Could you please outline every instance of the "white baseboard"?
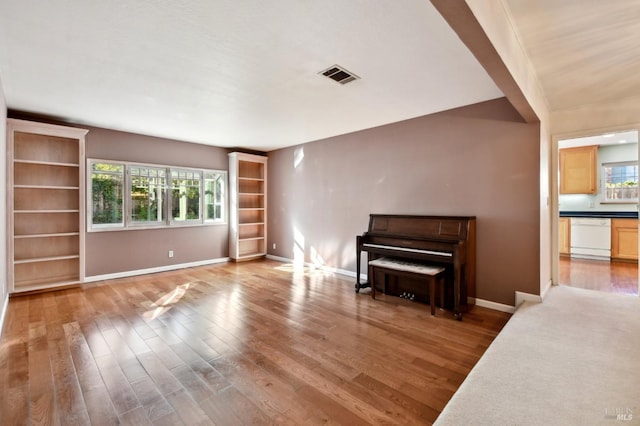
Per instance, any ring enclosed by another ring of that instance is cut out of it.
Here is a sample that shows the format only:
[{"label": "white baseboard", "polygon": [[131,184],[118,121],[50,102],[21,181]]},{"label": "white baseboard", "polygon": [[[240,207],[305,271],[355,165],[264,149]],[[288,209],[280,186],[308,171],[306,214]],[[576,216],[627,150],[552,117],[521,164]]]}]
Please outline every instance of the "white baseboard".
[{"label": "white baseboard", "polygon": [[86,283],[128,277],[175,270],[187,268],[228,262],[230,258],[226,257],[226,258],[213,259],[201,261],[164,266],[160,267],[150,268],[138,270],[127,271],[109,274],[85,277],[84,282]]},{"label": "white baseboard", "polygon": [[293,260],[286,258],[278,256],[268,254],[267,253],[266,258],[284,263],[293,263]]},{"label": "white baseboard", "polygon": [[541,296],[523,292],[517,291],[515,293],[515,300],[516,306],[515,304],[516,310],[523,302],[527,301],[535,303],[540,303],[542,302],[542,298]]},{"label": "white baseboard", "polygon": [[[350,277],[355,279],[356,273],[352,271],[321,265],[314,264],[310,262],[305,262],[303,266],[317,269],[331,273],[334,273]],[[277,261],[284,263],[294,263],[294,260],[278,256],[270,255],[265,256],[269,259]],[[361,273],[361,281],[363,282],[367,280],[367,275]]]},{"label": "white baseboard", "polygon": [[510,305],[503,304],[496,302],[476,298],[472,298],[468,297],[468,303],[478,306],[499,311],[509,313],[515,313],[515,307]]},{"label": "white baseboard", "polygon": [[2,305],[2,307],[0,311],[0,338],[2,337],[3,331],[4,322],[8,308],[9,294],[6,294],[5,299]]}]

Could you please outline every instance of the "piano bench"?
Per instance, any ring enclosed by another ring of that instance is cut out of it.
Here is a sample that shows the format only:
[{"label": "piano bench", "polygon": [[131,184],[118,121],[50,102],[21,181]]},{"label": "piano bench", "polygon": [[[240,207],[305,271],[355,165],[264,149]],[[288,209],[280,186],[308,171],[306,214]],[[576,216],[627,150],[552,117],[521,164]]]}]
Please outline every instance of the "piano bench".
[{"label": "piano bench", "polygon": [[435,315],[435,287],[437,282],[440,288],[439,291],[442,300],[444,289],[444,267],[436,266],[396,259],[382,257],[369,262],[369,268],[370,274],[369,281],[371,284],[372,296],[375,300],[375,274],[379,272],[384,274],[384,291],[386,291],[388,275],[404,276],[421,279],[427,277],[429,288],[431,315]]}]

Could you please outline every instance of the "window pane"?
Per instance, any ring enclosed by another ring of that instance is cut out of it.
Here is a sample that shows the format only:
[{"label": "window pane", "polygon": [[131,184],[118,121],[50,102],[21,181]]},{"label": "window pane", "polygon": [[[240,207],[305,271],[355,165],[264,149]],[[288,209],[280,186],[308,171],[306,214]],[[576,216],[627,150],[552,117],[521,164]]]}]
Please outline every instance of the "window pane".
[{"label": "window pane", "polygon": [[636,201],[638,198],[638,163],[632,163],[604,164],[605,184],[605,201]]},{"label": "window pane", "polygon": [[205,193],[204,197],[205,215],[205,220],[214,221],[220,221],[225,220],[221,213],[223,212],[222,205],[224,182],[224,174],[219,173],[207,172],[205,175]]},{"label": "window pane", "polygon": [[131,222],[138,224],[142,223],[155,224],[164,222],[164,213],[166,209],[165,193],[166,187],[166,170],[161,168],[143,167],[130,167],[131,185],[130,199],[131,201]]},{"label": "window pane", "polygon": [[91,163],[91,177],[92,185],[91,189],[92,203],[92,225],[111,225],[118,224],[123,225],[123,199],[124,177],[124,166],[120,164],[106,163]]},{"label": "window pane", "polygon": [[200,195],[202,174],[198,171],[184,170],[172,170],[172,220],[176,221],[201,220],[200,207]]}]

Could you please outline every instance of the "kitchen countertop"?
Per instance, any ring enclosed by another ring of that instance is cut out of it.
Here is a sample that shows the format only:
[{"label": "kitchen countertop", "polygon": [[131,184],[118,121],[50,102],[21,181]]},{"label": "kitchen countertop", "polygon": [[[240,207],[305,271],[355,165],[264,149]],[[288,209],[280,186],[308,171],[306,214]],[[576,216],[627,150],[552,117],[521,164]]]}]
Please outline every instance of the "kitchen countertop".
[{"label": "kitchen countertop", "polygon": [[560,211],[559,214],[560,217],[570,217],[593,218],[638,218],[638,212],[636,211],[631,212],[619,211]]}]

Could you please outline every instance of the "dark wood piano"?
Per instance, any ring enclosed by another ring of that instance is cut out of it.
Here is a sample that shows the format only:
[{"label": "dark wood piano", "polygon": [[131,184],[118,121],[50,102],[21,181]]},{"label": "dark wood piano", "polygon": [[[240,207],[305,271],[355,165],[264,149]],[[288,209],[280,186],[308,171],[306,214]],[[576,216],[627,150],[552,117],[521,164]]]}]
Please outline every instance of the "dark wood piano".
[{"label": "dark wood piano", "polygon": [[[356,293],[362,288],[370,287],[371,283],[360,283],[361,251],[367,251],[369,261],[379,257],[387,257],[424,262],[428,264],[441,265],[448,269],[450,278],[445,286],[451,288],[453,313],[459,321],[462,317],[462,310],[466,310],[468,303],[468,297],[475,297],[475,217],[371,214],[368,231],[356,239],[357,253],[356,266],[357,281],[355,287]],[[369,270],[368,276],[372,275]]]}]

